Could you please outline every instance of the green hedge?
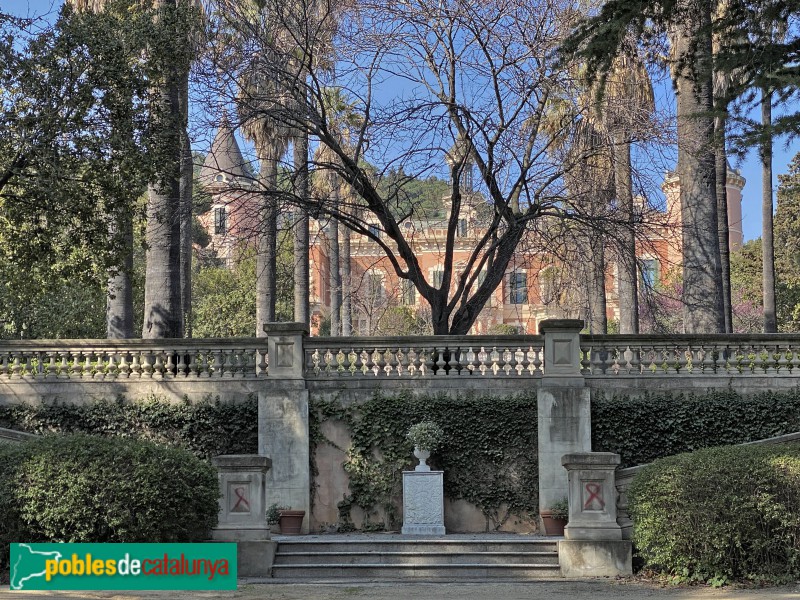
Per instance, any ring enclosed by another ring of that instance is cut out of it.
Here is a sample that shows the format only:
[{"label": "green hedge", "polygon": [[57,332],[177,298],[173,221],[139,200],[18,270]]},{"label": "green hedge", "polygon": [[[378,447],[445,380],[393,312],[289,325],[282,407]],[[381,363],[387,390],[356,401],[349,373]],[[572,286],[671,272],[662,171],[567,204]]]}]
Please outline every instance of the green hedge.
[{"label": "green hedge", "polygon": [[[328,442],[321,433],[320,424],[329,418],[347,423],[352,435],[352,446],[343,449],[348,455],[343,469],[348,473],[350,494],[340,504],[340,530],[351,527],[350,510],[357,505],[367,513],[367,529],[395,528],[400,525],[399,504],[402,487],[401,471],[413,468],[416,463],[406,434],[410,426],[421,421],[434,421],[444,429],[444,440],[429,462],[436,468],[444,470],[444,491],[447,498],[467,500],[479,508],[493,527],[498,527],[509,518],[536,514],[538,506],[538,473],[536,401],[535,393],[515,396],[415,396],[406,393],[393,396],[377,395],[368,401],[343,407],[341,401],[314,401],[311,406],[312,450],[319,444]],[[377,508],[385,509],[389,523],[374,520]]]},{"label": "green hedge", "polygon": [[248,454],[257,452],[257,399],[251,395],[246,401],[234,404],[209,399],[195,403],[173,403],[155,396],[141,401],[129,402],[122,398],[112,401],[100,401],[81,404],[48,403],[39,405],[22,404],[12,405],[0,405],[0,426],[35,433],[84,433],[103,436],[133,437],[187,449],[197,456],[205,458],[223,454]]},{"label": "green hedge", "polygon": [[776,582],[793,580],[800,576],[800,443],[771,446],[731,446],[702,450],[659,460],[643,469],[634,480],[629,491],[630,511],[634,521],[634,541],[640,554],[649,566],[665,571],[678,580],[700,580],[721,584],[733,579],[763,580]]},{"label": "green hedge", "polygon": [[209,464],[186,451],[139,440],[81,435],[53,435],[19,445],[0,445],[0,545],[3,561],[7,560],[8,543],[21,541],[92,542],[187,542],[208,539],[212,528],[217,522],[219,489],[216,472]]},{"label": "green hedge", "polygon": [[781,392],[768,392],[743,396],[732,390],[710,392],[693,395],[653,394],[637,397],[619,395],[606,398],[597,393],[592,402],[592,446],[595,451],[609,451],[621,454],[623,466],[646,464],[658,458],[708,447],[742,443],[800,431],[800,388]]}]

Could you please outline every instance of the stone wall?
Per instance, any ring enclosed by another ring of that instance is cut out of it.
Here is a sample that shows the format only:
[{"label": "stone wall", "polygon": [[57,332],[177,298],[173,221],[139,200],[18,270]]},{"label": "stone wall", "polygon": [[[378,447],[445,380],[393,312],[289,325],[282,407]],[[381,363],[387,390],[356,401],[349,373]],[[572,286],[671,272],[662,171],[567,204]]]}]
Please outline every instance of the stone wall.
[{"label": "stone wall", "polygon": [[[154,395],[174,401],[197,401],[209,397],[235,403],[255,394],[259,399],[259,453],[270,457],[273,465],[267,476],[267,501],[311,512],[308,408],[316,399],[335,400],[345,405],[370,399],[378,390],[389,395],[403,391],[419,394],[513,394],[537,389],[540,399],[540,474],[553,484],[540,499],[540,509],[562,493],[565,477],[557,454],[588,451],[589,411],[585,409],[596,394],[704,391],[726,387],[744,393],[794,388],[800,377],[800,335],[611,336],[580,336],[580,322],[542,323],[544,336],[441,336],[394,338],[308,338],[303,324],[268,324],[267,338],[171,340],[48,340],[0,341],[0,403],[37,402],[88,402],[122,396],[134,400]],[[330,423],[324,433],[337,445],[318,449],[315,461],[315,508],[304,526],[315,529],[338,521],[336,506],[349,489],[342,462],[349,440],[347,432]],[[460,502],[446,504],[446,525],[453,531],[484,531],[487,522],[476,508]]]}]

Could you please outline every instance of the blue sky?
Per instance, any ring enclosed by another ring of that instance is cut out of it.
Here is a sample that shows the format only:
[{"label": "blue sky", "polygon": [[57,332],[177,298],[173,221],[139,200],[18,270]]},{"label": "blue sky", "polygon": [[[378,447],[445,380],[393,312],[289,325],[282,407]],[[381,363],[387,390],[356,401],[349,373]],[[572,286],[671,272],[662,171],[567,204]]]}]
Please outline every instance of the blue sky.
[{"label": "blue sky", "polygon": [[[743,216],[743,228],[745,240],[753,239],[760,236],[761,224],[761,167],[757,152],[753,148],[741,162],[733,162],[733,166],[738,168],[747,182],[743,192],[742,212]],[[54,15],[62,4],[62,0],[0,0],[0,9],[21,16],[37,16]],[[784,140],[776,140],[774,146],[773,173],[774,178],[773,187],[777,191],[777,176],[788,172],[788,165],[794,155],[800,152],[800,141],[796,140],[788,145]],[[791,112],[800,109],[797,105],[788,107]]]}]

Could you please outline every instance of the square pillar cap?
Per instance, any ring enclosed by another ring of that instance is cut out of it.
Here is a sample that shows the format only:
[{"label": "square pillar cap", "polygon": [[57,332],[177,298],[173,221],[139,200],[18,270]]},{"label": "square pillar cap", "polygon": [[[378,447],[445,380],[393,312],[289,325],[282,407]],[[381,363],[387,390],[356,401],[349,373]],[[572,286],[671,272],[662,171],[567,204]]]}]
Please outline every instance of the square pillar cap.
[{"label": "square pillar cap", "polygon": [[268,470],[271,466],[272,461],[269,457],[261,455],[249,454],[243,455],[220,455],[212,458],[211,461],[214,466],[220,469],[229,470],[255,470],[259,469],[264,471]]},{"label": "square pillar cap", "polygon": [[263,324],[263,329],[265,333],[279,335],[284,334],[295,334],[308,335],[309,331],[308,327],[305,323],[299,322],[271,322]]},{"label": "square pillar cap", "polygon": [[550,332],[568,332],[579,333],[584,327],[584,321],[580,319],[547,319],[540,322],[538,328],[539,334],[542,334]]},{"label": "square pillar cap", "polygon": [[586,469],[615,467],[620,464],[621,458],[619,454],[608,452],[585,452],[583,453],[571,453],[563,455],[561,459],[562,466],[569,468],[579,468]]}]

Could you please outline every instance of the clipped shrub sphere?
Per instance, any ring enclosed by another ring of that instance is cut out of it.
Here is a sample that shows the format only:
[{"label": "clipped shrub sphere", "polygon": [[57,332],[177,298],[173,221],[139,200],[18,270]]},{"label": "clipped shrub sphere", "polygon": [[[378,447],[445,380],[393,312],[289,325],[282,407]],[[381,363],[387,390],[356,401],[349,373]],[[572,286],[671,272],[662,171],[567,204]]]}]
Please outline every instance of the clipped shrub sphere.
[{"label": "clipped shrub sphere", "polygon": [[732,446],[712,448],[661,459],[646,467],[636,476],[629,491],[629,505],[634,524],[634,544],[648,565],[668,573],[680,580],[697,580],[718,583],[743,579],[778,582],[792,580],[800,576],[800,443],[769,446]]}]

